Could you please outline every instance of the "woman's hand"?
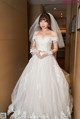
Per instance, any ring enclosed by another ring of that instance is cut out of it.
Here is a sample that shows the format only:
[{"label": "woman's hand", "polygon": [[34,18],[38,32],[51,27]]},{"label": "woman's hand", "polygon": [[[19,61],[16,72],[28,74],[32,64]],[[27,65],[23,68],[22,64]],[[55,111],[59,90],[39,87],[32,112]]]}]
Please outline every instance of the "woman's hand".
[{"label": "woman's hand", "polygon": [[40,51],[39,50],[35,48],[31,48],[30,51],[30,52],[32,55],[36,55],[39,54]]},{"label": "woman's hand", "polygon": [[37,50],[37,48],[34,52],[34,54],[39,55],[40,54],[40,50]]},{"label": "woman's hand", "polygon": [[48,56],[48,55],[47,51],[41,51],[35,55],[39,56],[38,57],[42,59],[43,58],[47,56]]}]

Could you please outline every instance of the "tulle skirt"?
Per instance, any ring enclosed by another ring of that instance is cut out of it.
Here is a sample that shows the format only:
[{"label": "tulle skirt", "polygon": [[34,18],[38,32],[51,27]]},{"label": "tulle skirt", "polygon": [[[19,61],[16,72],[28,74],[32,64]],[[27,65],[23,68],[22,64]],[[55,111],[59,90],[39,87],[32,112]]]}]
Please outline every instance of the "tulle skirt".
[{"label": "tulle skirt", "polygon": [[31,57],[28,63],[25,67],[19,79],[16,84],[15,88],[14,88],[12,93],[11,98],[12,103],[9,105],[8,110],[8,114],[10,114],[11,112],[15,112],[11,115],[10,119],[71,119],[71,114],[73,106],[73,102],[72,97],[69,92],[69,86],[67,81],[63,73],[54,56],[52,55],[50,55],[42,59],[39,58],[35,55]]}]

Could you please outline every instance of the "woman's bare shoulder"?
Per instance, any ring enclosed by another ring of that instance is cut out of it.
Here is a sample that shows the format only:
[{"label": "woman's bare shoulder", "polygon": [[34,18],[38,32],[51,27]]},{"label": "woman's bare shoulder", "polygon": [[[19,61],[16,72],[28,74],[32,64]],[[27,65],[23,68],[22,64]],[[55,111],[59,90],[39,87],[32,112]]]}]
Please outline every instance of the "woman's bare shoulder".
[{"label": "woman's bare shoulder", "polygon": [[36,35],[40,32],[38,31],[36,31],[35,30],[34,35]]},{"label": "woman's bare shoulder", "polygon": [[52,36],[55,36],[56,34],[56,32],[51,30],[50,32]]}]

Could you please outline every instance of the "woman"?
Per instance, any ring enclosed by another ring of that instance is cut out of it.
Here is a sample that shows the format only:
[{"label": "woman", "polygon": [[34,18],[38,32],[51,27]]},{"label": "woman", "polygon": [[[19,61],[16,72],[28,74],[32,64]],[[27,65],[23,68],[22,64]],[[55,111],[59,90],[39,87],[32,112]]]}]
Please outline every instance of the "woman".
[{"label": "woman", "polygon": [[[16,85],[13,91],[11,96],[12,100],[11,99],[12,103],[8,108],[8,113],[9,115],[12,111],[13,113],[10,117],[10,119],[71,119],[71,117],[72,107],[73,107],[69,92],[69,86],[62,71],[57,62],[53,54],[58,51],[58,45],[64,46],[63,39],[60,38],[62,38],[58,27],[55,21],[54,24],[52,24],[51,18],[54,22],[52,15],[49,13],[43,13],[38,17],[33,25],[30,30],[30,32],[31,38],[30,36],[31,41],[30,54],[31,52],[32,56],[25,68]],[[54,29],[53,30],[51,29],[52,25],[55,25]],[[53,49],[51,49],[51,45],[53,44]],[[37,27],[38,29],[39,30],[35,31]]]}]

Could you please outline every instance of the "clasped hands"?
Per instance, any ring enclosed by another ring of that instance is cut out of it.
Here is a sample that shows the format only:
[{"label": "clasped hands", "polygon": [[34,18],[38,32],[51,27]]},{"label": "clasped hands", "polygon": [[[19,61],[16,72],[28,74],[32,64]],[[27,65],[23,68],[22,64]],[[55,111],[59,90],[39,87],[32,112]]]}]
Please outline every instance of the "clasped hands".
[{"label": "clasped hands", "polygon": [[44,51],[36,50],[35,53],[39,58],[43,58],[47,56],[48,56],[48,55],[47,51]]},{"label": "clasped hands", "polygon": [[30,49],[30,52],[33,56],[35,54],[37,57],[42,58],[43,58],[49,55],[53,54],[52,51],[42,51],[35,49]]}]

